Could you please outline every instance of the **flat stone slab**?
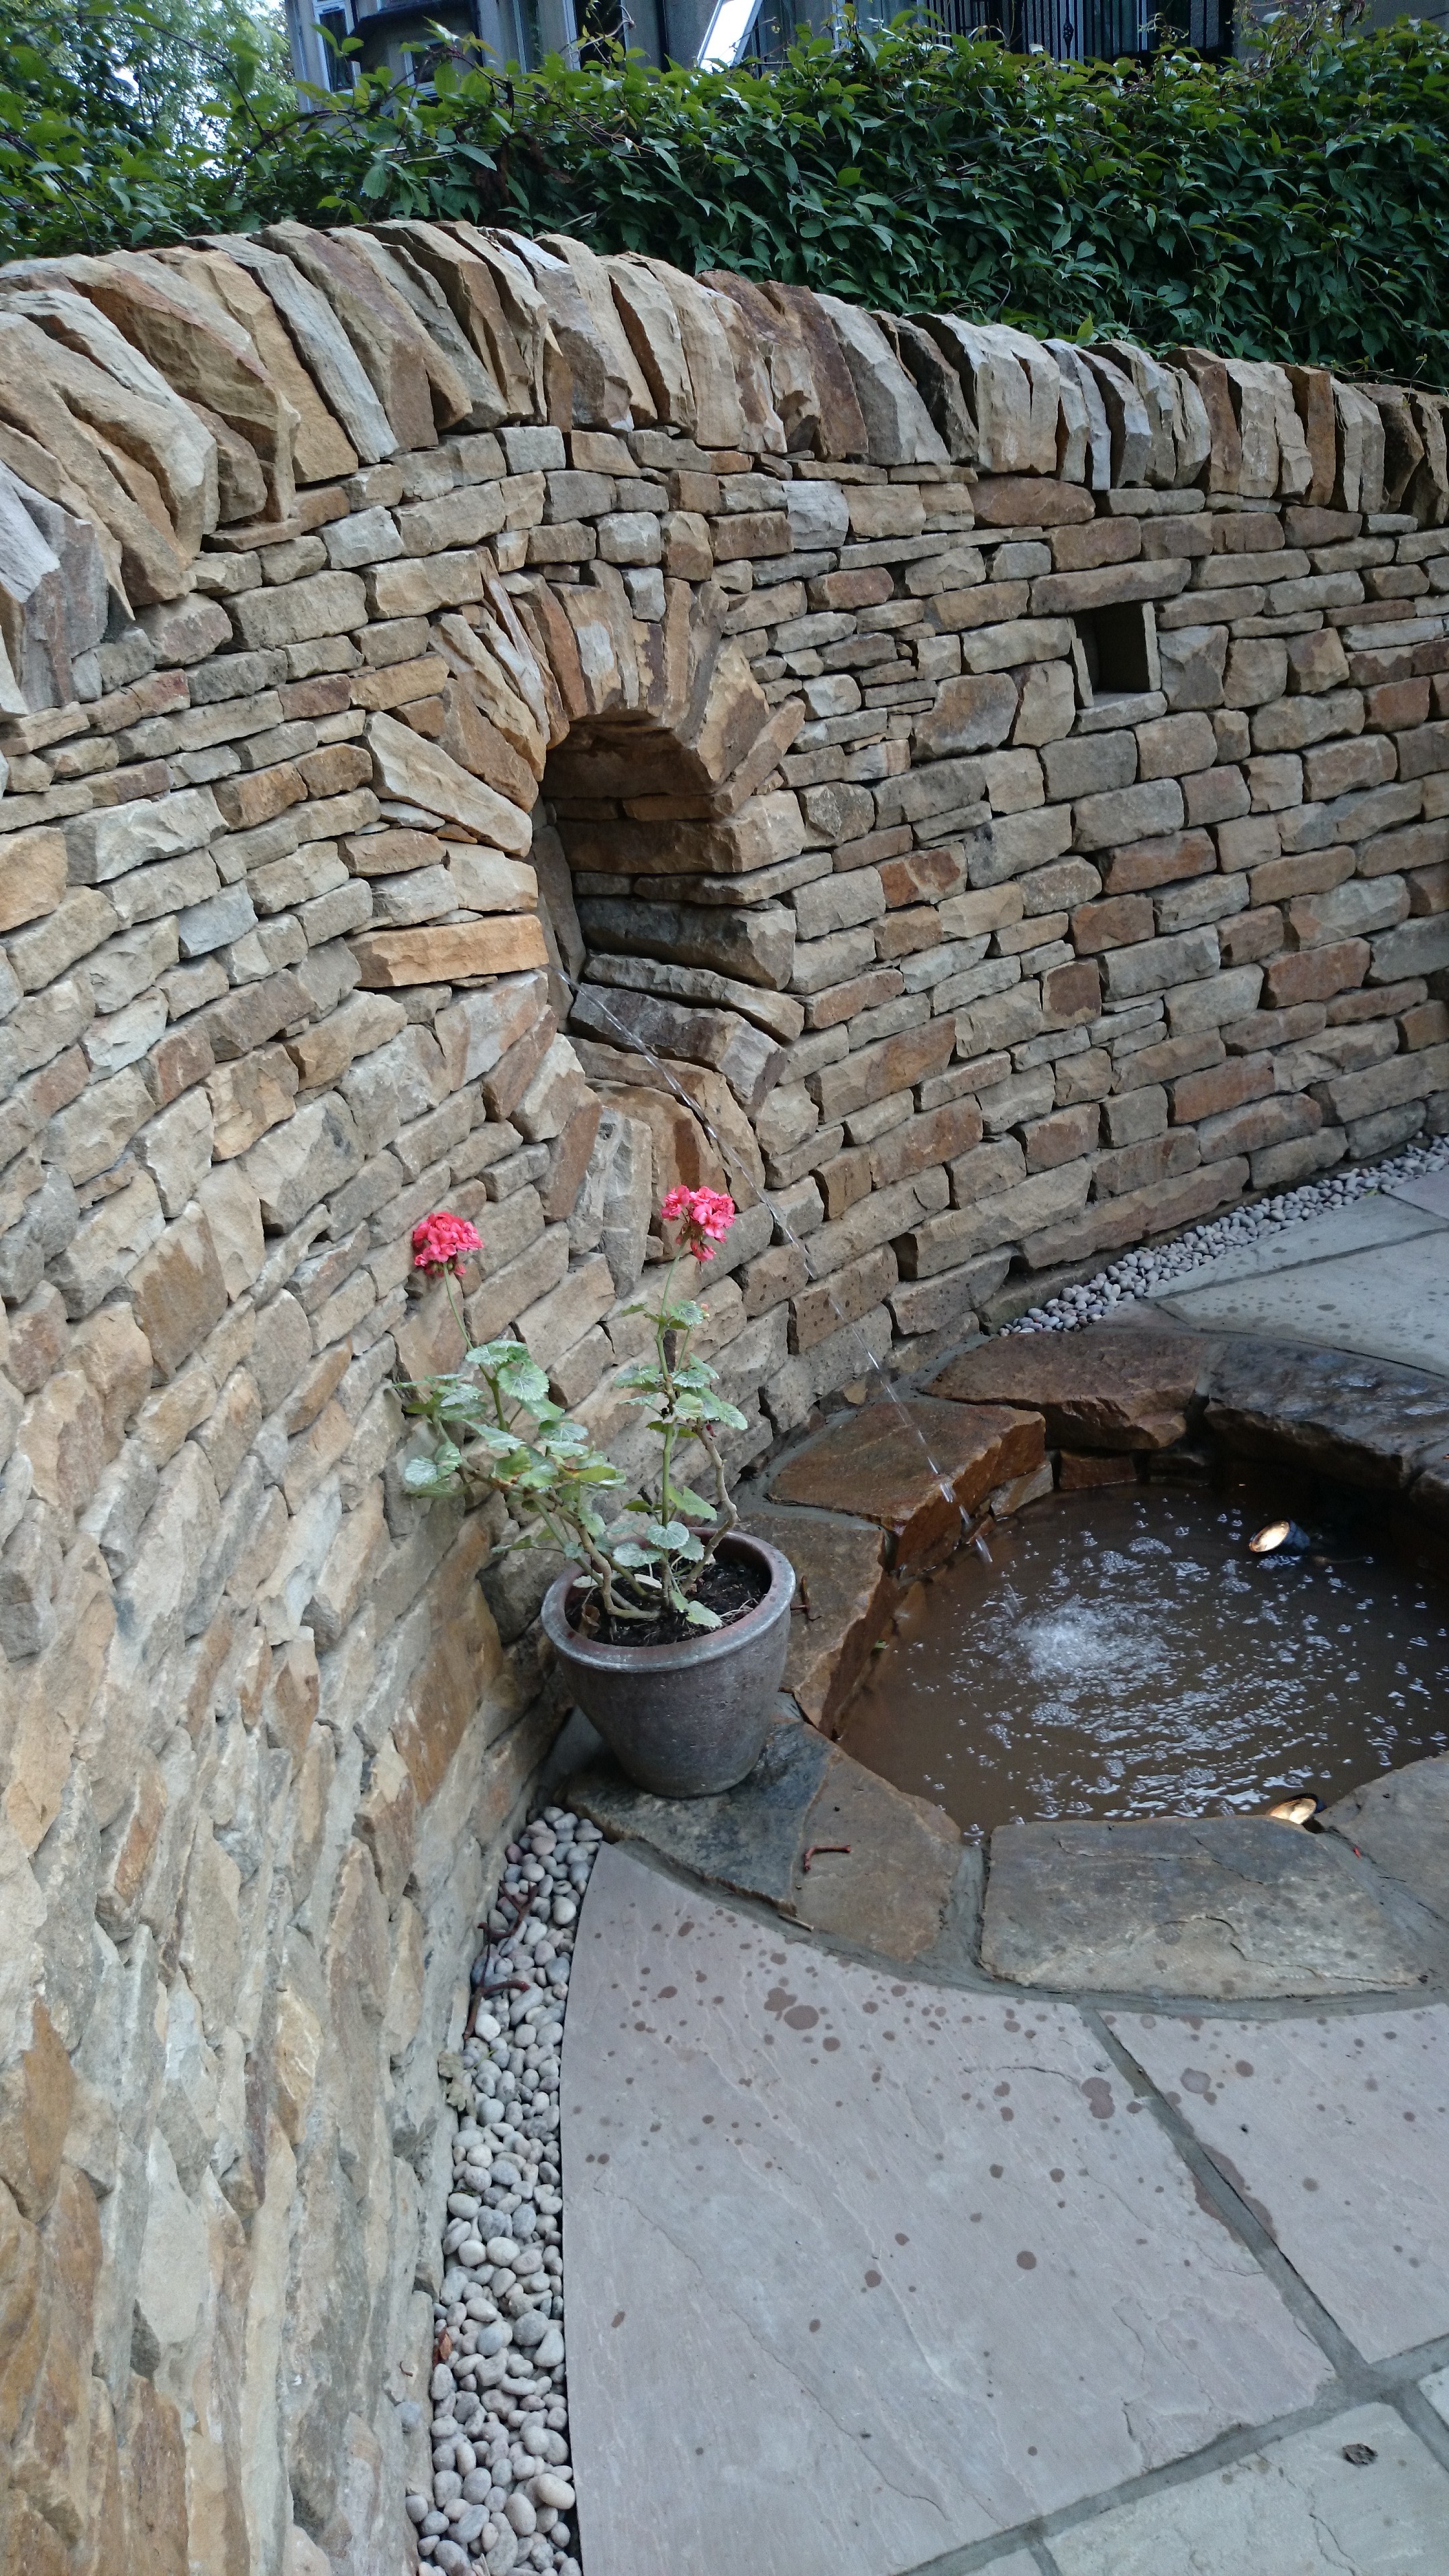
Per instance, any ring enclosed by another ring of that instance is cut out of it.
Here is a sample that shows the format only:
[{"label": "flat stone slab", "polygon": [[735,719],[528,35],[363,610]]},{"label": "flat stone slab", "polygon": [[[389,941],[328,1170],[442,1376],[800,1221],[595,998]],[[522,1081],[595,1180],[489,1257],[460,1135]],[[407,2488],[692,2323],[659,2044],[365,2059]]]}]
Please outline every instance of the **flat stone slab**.
[{"label": "flat stone slab", "polygon": [[783,1684],[812,1724],[831,1733],[899,1596],[884,1563],[884,1539],[879,1527],[869,1522],[765,1506],[750,1515],[741,1526],[782,1549],[794,1568],[798,1582],[791,1614],[789,1647]]},{"label": "flat stone slab", "polygon": [[1443,2576],[1449,2520],[1449,2476],[1392,2407],[1369,2404],[1275,2443],[1198,2479],[1125,2504],[1093,2522],[1053,2536],[1050,2549],[1063,2576]]},{"label": "flat stone slab", "polygon": [[[1360,1251],[1235,1279],[1186,1284],[1172,1291],[1173,1310],[1192,1325],[1350,1349],[1388,1361],[1449,1374],[1449,1246],[1443,1225],[1426,1214],[1418,1217],[1417,1229]],[[1406,1221],[1415,1213],[1405,1208],[1399,1212]]]},{"label": "flat stone slab", "polygon": [[1190,2174],[1155,2121],[1141,2115],[1076,2010],[915,1984],[829,1954],[665,1881],[616,1848],[598,1858],[579,1927],[562,2072],[564,2227],[569,2253],[571,2430],[590,2576],[677,2576],[727,2565],[785,2576],[892,2576],[1195,2451],[1228,2426],[1297,2410],[1323,2386],[1327,2365],[1244,2247],[1198,2203]]},{"label": "flat stone slab", "polygon": [[592,1820],[611,1841],[637,1841],[709,1882],[777,1904],[789,1902],[795,1889],[805,1821],[832,1754],[828,1741],[802,1722],[786,1721],[772,1731],[758,1764],[747,1780],[728,1792],[694,1799],[663,1799],[633,1785],[610,1756],[570,1779],[566,1796],[575,1812]]},{"label": "flat stone slab", "polygon": [[1188,1412],[1215,1346],[1180,1332],[1121,1326],[996,1337],[954,1359],[930,1384],[931,1395],[981,1404],[1005,1402],[1039,1410],[1045,1417],[1047,1442],[1054,1447],[1101,1449],[1112,1452],[1161,1449],[1186,1436]]},{"label": "flat stone slab", "polygon": [[1421,1760],[1385,1774],[1356,1789],[1326,1812],[1323,1822],[1368,1854],[1381,1870],[1407,1888],[1430,1910],[1449,1920],[1449,1754]]},{"label": "flat stone slab", "polygon": [[609,1758],[569,1782],[568,1801],[615,1842],[640,1844],[710,1884],[771,1902],[784,1917],[905,1964],[933,1946],[942,1933],[962,1851],[961,1831],[941,1809],[896,1788],[803,1723],[785,1721],[772,1732],[756,1770],[734,1790],[701,1799],[663,1800],[635,1787]]},{"label": "flat stone slab", "polygon": [[888,1532],[888,1560],[898,1574],[910,1574],[950,1552],[959,1536],[960,1513],[971,1513],[995,1487],[1030,1471],[1045,1457],[1044,1428],[1040,1414],[977,1408],[925,1398],[871,1404],[837,1417],[819,1438],[787,1460],[772,1481],[773,1501],[811,1505],[875,1521]]},{"label": "flat stone slab", "polygon": [[[1229,2181],[1247,2198],[1294,2268],[1366,2358],[1379,2360],[1449,2333],[1449,2232],[1445,2225],[1446,2178],[1449,2174],[1449,2007],[1427,2006],[1413,2012],[1258,2022],[1111,2016],[1116,2034],[1164,2094],[1175,2103]],[[1449,2565],[1448,2521],[1442,2538]]]},{"label": "flat stone slab", "polygon": [[1145,1304],[1171,1301],[1174,1306],[1206,1287],[1269,1277],[1369,1251],[1402,1244],[1433,1230],[1433,1213],[1403,1202],[1399,1193],[1374,1193],[1319,1212],[1221,1254],[1186,1276],[1145,1292]]},{"label": "flat stone slab", "polygon": [[[1400,1491],[1449,1440],[1449,1382],[1375,1359],[1248,1338],[1224,1340],[1209,1372],[1206,1425],[1231,1448],[1248,1455],[1289,1458],[1312,1470],[1372,1488]],[[1449,1345],[1446,1341],[1443,1364],[1449,1373]]]},{"label": "flat stone slab", "polygon": [[1385,1196],[1436,1216],[1449,1223],[1449,1170],[1440,1170],[1391,1185]]},{"label": "flat stone slab", "polygon": [[788,1911],[807,1928],[851,1941],[904,1963],[915,1959],[935,1943],[941,1932],[962,1852],[962,1832],[944,1810],[892,1786],[844,1753],[835,1751],[806,1818],[799,1881]]},{"label": "flat stone slab", "polygon": [[1423,2394],[1445,2422],[1449,2424],[1449,2369],[1445,2369],[1419,2383]]},{"label": "flat stone slab", "polygon": [[1066,1991],[1111,1991],[1221,1999],[1318,1996],[1408,1987],[1420,1981],[1423,1962],[1380,1905],[1362,1865],[1336,1840],[1256,1818],[1221,1817],[1200,1820],[1036,1822],[1007,1826],[992,1835],[981,1947],[987,1971],[1017,1983]]}]

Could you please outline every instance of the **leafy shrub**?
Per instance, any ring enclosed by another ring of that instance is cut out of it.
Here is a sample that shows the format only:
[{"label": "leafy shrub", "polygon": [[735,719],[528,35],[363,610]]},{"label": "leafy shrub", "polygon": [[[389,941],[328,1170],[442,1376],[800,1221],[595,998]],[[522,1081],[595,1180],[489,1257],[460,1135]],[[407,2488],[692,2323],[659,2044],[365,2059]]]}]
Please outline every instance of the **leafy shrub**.
[{"label": "leafy shrub", "polygon": [[[773,74],[659,71],[619,57],[510,77],[481,66],[443,65],[436,97],[366,79],[339,100],[276,106],[273,81],[245,60],[220,74],[175,157],[139,142],[107,90],[64,111],[86,148],[41,219],[23,199],[23,157],[35,147],[13,98],[0,97],[0,174],[7,249],[176,238],[203,223],[299,216],[328,224],[406,213],[480,216],[708,266],[794,279],[894,310],[952,307],[1066,334],[1122,329],[1152,348],[1191,338],[1249,355],[1319,359],[1344,369],[1449,384],[1449,330],[1439,285],[1449,222],[1449,38],[1421,20],[1366,35],[1318,31],[1310,45],[1267,42],[1250,62],[1213,66],[1169,49],[1147,67],[1067,64],[899,26],[884,35],[802,42]],[[163,0],[128,0],[132,24]]]}]

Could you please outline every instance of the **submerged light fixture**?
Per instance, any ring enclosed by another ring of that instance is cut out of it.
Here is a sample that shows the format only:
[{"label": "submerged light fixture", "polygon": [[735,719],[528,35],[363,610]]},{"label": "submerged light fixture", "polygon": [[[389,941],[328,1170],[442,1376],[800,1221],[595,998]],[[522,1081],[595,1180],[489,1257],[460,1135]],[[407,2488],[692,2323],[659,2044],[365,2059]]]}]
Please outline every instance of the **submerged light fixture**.
[{"label": "submerged light fixture", "polygon": [[1293,1521],[1285,1519],[1265,1525],[1248,1540],[1249,1552],[1259,1558],[1281,1555],[1297,1555],[1307,1552],[1312,1544],[1308,1534]]}]

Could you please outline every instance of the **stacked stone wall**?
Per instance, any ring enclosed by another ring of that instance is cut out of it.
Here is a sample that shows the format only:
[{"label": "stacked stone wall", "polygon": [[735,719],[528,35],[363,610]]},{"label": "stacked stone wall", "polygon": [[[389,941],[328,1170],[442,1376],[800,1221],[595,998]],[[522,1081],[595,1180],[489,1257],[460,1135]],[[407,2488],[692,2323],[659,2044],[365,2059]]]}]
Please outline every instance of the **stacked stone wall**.
[{"label": "stacked stone wall", "polygon": [[869,1364],[908,1371],[1103,1255],[1449,1123],[1449,477],[1441,398],[1211,357],[1041,343],[950,317],[878,322],[828,298],[453,227],[389,225],[375,235],[304,232],[0,271],[0,1297],[0,2433],[9,2448],[0,2567],[34,2576],[169,2569],[313,2576],[413,2563],[400,2503],[425,2373],[449,2141],[436,2057],[461,2035],[479,1905],[554,1733],[527,1559],[489,1559],[503,1526],[406,1501],[398,1379],[457,1358],[450,1309],[410,1273],[410,1227],[439,1204],[475,1220],[486,1249],[463,1285],[473,1335],[517,1331],[612,1455],[637,1457],[637,1419],[613,1372],[635,1354],[664,1193],[678,1179],[729,1187],[742,1213],[703,1286],[705,1346],[747,1418],[738,1467]]}]

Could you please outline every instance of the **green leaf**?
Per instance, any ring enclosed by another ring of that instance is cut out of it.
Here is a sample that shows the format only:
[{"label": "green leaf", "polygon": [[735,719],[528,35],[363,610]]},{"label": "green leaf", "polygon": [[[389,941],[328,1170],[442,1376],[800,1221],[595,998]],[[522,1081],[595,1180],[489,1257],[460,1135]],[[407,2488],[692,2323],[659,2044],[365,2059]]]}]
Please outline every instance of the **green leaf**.
[{"label": "green leaf", "polygon": [[723,1624],[719,1615],[697,1600],[689,1599],[683,1605],[685,1616],[691,1625],[701,1629],[717,1629]]}]

